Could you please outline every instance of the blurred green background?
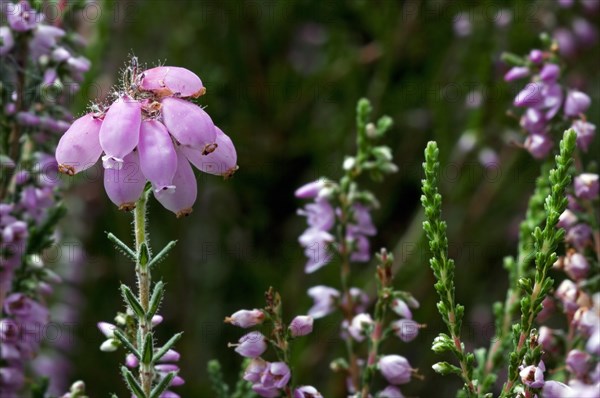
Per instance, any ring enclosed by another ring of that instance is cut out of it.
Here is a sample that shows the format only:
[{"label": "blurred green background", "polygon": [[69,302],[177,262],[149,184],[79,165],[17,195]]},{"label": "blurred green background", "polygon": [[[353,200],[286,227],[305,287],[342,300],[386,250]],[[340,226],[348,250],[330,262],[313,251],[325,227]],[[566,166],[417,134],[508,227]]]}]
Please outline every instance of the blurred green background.
[{"label": "blurred green background", "polygon": [[[428,326],[411,344],[389,341],[382,351],[404,355],[426,377],[402,388],[407,396],[450,397],[459,385],[458,379],[434,375],[430,366],[439,358],[430,353],[430,342],[443,329],[435,308],[436,297],[420,230],[420,165],[425,142],[434,139],[440,143],[443,168],[442,181],[451,250],[457,261],[457,297],[467,307],[467,320],[478,326],[466,331],[468,344],[485,345],[492,333],[490,303],[503,299],[506,280],[501,257],[515,252],[516,232],[540,165],[512,142],[521,139],[517,120],[506,113],[520,84],[505,84],[501,78],[507,67],[498,60],[503,50],[522,54],[539,45],[538,33],[570,23],[582,9],[558,10],[554,1],[317,1],[151,0],[100,3],[84,22],[93,66],[75,107],[81,113],[91,98],[106,95],[131,53],[150,66],[161,63],[189,68],[200,76],[209,91],[199,99],[215,122],[235,141],[240,169],[231,181],[199,174],[199,197],[190,217],[178,220],[153,200],[150,213],[150,240],[156,250],[173,238],[179,245],[154,275],[167,283],[167,295],[161,312],[166,320],[157,330],[159,341],[182,329],[185,333],[177,348],[182,353],[181,374],[188,382],[176,391],[184,397],[211,397],[205,365],[212,357],[221,360],[229,381],[234,382],[242,360],[226,344],[237,340],[244,331],[223,324],[223,318],[241,308],[261,307],[265,290],[272,285],[282,293],[287,319],[307,311],[311,303],[305,292],[314,284],[339,285],[337,264],[332,264],[311,276],[303,273],[305,259],[297,240],[306,222],[294,212],[302,204],[292,196],[296,187],[321,176],[340,177],[343,155],[354,151],[355,103],[363,96],[373,101],[375,117],[390,115],[396,123],[387,137],[400,170],[380,184],[365,183],[378,195],[382,207],[373,213],[379,233],[372,241],[373,250],[383,246],[396,250],[397,288],[411,291],[422,303],[414,318]],[[100,180],[80,177],[70,188],[67,200],[71,213],[63,228],[83,241],[88,255],[82,265],[75,347],[67,354],[76,365],[71,377],[86,380],[90,396],[103,397],[112,392],[127,396],[117,368],[124,357],[97,351],[102,339],[94,324],[101,320],[110,321],[122,306],[117,289],[120,281],[133,284],[133,266],[112,248],[103,231],[131,240],[130,215],[118,211],[105,194]],[[314,334],[299,341],[293,356],[299,383],[315,385],[326,397],[342,396],[344,380],[328,371],[329,362],[342,352],[337,336],[339,316],[317,320]],[[590,118],[598,124],[599,51],[598,45],[579,51],[568,63],[567,84],[587,90],[594,102]],[[354,267],[352,285],[373,287],[373,263]],[[474,149],[465,153],[456,143],[466,132],[475,139]],[[499,163],[488,169],[480,163],[488,148],[496,152]],[[587,15],[597,27],[599,15]]]}]

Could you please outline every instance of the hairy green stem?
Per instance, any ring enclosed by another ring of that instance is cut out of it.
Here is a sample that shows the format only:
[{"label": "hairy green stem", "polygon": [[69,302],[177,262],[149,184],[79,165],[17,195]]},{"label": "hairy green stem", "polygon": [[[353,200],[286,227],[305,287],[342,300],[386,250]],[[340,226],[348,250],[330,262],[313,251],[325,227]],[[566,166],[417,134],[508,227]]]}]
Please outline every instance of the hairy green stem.
[{"label": "hairy green stem", "polygon": [[[137,202],[134,212],[134,231],[137,256],[136,267],[136,272],[138,287],[138,299],[145,313],[147,313],[149,308],[151,277],[150,271],[146,264],[140,264],[140,253],[143,244],[147,245],[146,222],[146,213],[147,195],[145,192]],[[140,384],[146,396],[150,396],[154,374],[153,368],[151,364],[145,364],[140,360],[139,367],[139,372]],[[152,327],[151,320],[145,317],[138,319],[138,332],[143,343],[146,339],[146,336],[151,333]]]}]

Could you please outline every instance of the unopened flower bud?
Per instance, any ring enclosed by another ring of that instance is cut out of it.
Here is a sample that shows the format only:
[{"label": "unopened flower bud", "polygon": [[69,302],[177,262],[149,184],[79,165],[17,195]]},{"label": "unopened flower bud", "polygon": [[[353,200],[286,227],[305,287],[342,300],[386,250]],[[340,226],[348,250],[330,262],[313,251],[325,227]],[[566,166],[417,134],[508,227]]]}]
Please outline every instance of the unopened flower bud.
[{"label": "unopened flower bud", "polygon": [[381,357],[378,363],[378,368],[386,380],[391,384],[398,385],[407,383],[411,380],[412,369],[408,361],[403,357],[399,355],[388,355]]},{"label": "unopened flower bud", "polygon": [[100,347],[100,350],[104,352],[112,352],[116,351],[119,346],[119,344],[116,340],[112,339],[108,339],[103,342]]},{"label": "unopened flower bud", "polygon": [[598,174],[590,173],[583,173],[576,177],[574,181],[575,192],[576,196],[582,199],[592,200],[598,197],[600,184],[599,183],[599,178]]},{"label": "unopened flower bud", "polygon": [[240,310],[236,312],[229,317],[225,318],[224,322],[243,328],[248,328],[260,324],[264,321],[265,317],[264,313],[258,309],[252,310]]},{"label": "unopened flower bud", "polygon": [[309,334],[312,332],[314,319],[310,316],[296,316],[291,322],[289,326],[290,331],[292,336],[295,337],[304,336]]},{"label": "unopened flower bud", "polygon": [[403,318],[412,319],[412,313],[409,308],[408,304],[404,301],[396,298],[392,301],[391,306],[392,310],[397,314]]},{"label": "unopened flower bud", "polygon": [[405,342],[409,342],[413,340],[417,337],[419,331],[420,325],[412,319],[401,319],[392,323],[392,328],[396,336]]}]

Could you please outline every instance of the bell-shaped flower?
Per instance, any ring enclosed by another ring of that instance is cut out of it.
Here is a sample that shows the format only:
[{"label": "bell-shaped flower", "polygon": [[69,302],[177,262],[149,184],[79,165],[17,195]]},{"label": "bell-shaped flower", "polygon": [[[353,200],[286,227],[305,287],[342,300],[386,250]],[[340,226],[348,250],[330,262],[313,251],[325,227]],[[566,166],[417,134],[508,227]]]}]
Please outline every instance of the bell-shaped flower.
[{"label": "bell-shaped flower", "polygon": [[192,207],[196,200],[197,194],[197,184],[195,176],[190,164],[184,155],[180,150],[176,150],[177,158],[177,168],[172,183],[175,187],[174,191],[168,189],[164,190],[155,191],[154,195],[159,202],[167,209],[176,214],[177,217],[186,216],[192,212]]},{"label": "bell-shaped flower", "polygon": [[141,123],[140,136],[138,145],[139,159],[141,170],[145,177],[151,182],[155,192],[167,190],[174,191],[176,187],[172,183],[178,165],[177,156],[170,135],[163,124],[155,120],[148,120]]},{"label": "bell-shaped flower", "polygon": [[203,109],[192,103],[175,97],[166,97],[161,100],[163,122],[169,131],[177,140],[180,144],[201,150],[204,155],[208,154],[216,149],[216,129],[210,117]]},{"label": "bell-shaped flower", "polygon": [[189,97],[196,98],[204,94],[206,90],[202,83],[201,79],[194,73],[182,67],[165,66],[161,66],[145,70],[140,76],[139,87],[143,90],[152,92],[161,97],[172,96],[184,98]]},{"label": "bell-shaped flower", "polygon": [[210,174],[222,176],[226,178],[231,177],[238,168],[237,163],[237,153],[232,141],[222,130],[215,126],[216,134],[216,149],[212,152],[208,154],[203,154],[202,150],[189,147],[181,147],[182,151],[190,162],[201,171]]},{"label": "bell-shaped flower", "polygon": [[93,116],[92,112],[72,122],[71,126],[60,139],[56,151],[56,159],[58,163],[59,171],[69,175],[73,175],[94,165],[102,153],[102,149],[99,139],[99,133],[103,122]]},{"label": "bell-shaped flower", "polygon": [[124,157],[124,165],[122,169],[104,169],[104,187],[111,201],[117,205],[120,210],[128,211],[135,208],[135,204],[142,194],[146,183],[146,179],[141,173],[138,151],[134,151]]},{"label": "bell-shaped flower", "polygon": [[138,145],[141,125],[141,103],[133,99],[127,95],[121,95],[110,107],[105,116],[100,131],[100,143],[105,154],[102,159],[104,168],[122,168],[125,156],[132,152],[134,148]]}]

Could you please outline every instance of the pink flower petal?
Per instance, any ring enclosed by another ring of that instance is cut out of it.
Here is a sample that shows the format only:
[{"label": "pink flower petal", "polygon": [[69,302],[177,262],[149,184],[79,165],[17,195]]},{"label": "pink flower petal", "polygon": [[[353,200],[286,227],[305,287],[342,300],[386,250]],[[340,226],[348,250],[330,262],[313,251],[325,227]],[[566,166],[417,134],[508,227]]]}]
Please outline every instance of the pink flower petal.
[{"label": "pink flower petal", "polygon": [[177,156],[177,170],[173,179],[173,183],[176,187],[174,193],[168,190],[164,191],[154,192],[156,199],[167,209],[175,213],[177,217],[186,216],[190,214],[197,195],[197,182],[192,168],[184,154],[180,150],[176,150]]},{"label": "pink flower petal", "polygon": [[172,182],[174,176],[177,168],[177,155],[174,148],[172,140],[165,126],[161,123],[155,120],[142,121],[140,132],[140,139],[138,145],[141,169],[144,175],[152,184],[155,191],[170,189],[174,189]]},{"label": "pink flower petal", "polygon": [[216,129],[209,115],[196,105],[192,103],[178,98],[169,97],[162,99],[162,110],[163,122],[171,134],[183,145],[192,147],[200,150],[207,155],[215,149],[216,135]]},{"label": "pink flower petal", "polygon": [[198,169],[206,173],[228,177],[232,176],[238,168],[237,163],[237,155],[236,150],[230,138],[217,127],[215,126],[217,132],[216,141],[217,147],[211,154],[203,155],[201,150],[187,147],[182,147],[182,151],[190,162]]},{"label": "pink flower petal", "polygon": [[140,167],[139,160],[138,151],[134,151],[124,157],[123,167],[120,169],[113,169],[109,168],[104,170],[104,186],[107,193],[112,202],[116,204],[120,210],[128,211],[134,209],[136,201],[140,198],[146,183],[146,179],[142,174]]},{"label": "pink flower petal", "polygon": [[191,97],[196,98],[204,94],[206,90],[203,85],[200,78],[194,73],[185,68],[169,66],[162,66],[146,70],[142,73],[140,83],[141,89],[154,92],[160,96],[166,96]]},{"label": "pink flower petal", "polygon": [[93,117],[92,112],[72,122],[71,126],[60,139],[56,151],[56,159],[59,165],[59,171],[69,175],[73,175],[94,165],[102,153],[102,149],[100,145],[99,137],[102,121]]},{"label": "pink flower petal", "polygon": [[102,157],[104,168],[122,168],[124,157],[133,151],[138,144],[141,121],[141,103],[125,95],[117,99],[110,107],[105,117],[100,130],[100,143],[106,155]]}]

